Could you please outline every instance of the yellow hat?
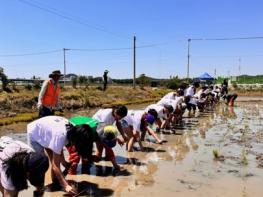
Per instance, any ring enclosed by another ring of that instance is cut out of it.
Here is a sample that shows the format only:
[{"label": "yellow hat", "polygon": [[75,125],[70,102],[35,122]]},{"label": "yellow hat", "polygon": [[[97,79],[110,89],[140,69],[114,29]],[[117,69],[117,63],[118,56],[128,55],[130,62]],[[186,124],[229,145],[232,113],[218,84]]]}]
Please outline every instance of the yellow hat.
[{"label": "yellow hat", "polygon": [[114,126],[111,125],[109,126],[104,127],[104,131],[102,135],[101,134],[101,139],[104,144],[111,148],[112,148],[116,145],[116,141],[118,133],[118,129]]},{"label": "yellow hat", "polygon": [[113,136],[117,137],[118,133],[118,131],[117,127],[112,125],[107,125],[109,126],[105,126],[104,129],[104,133],[111,133],[115,135]]}]

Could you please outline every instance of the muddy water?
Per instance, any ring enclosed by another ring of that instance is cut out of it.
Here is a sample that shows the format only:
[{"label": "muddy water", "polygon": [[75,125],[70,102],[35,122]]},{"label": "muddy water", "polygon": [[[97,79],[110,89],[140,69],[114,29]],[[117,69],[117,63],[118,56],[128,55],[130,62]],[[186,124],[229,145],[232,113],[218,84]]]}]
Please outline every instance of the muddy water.
[{"label": "muddy water", "polygon": [[[183,135],[178,137],[170,136],[165,136],[169,142],[164,148],[165,152],[156,154],[156,163],[158,170],[153,176],[153,185],[150,187],[143,187],[142,184],[136,184],[136,178],[134,178],[129,187],[123,192],[123,196],[170,196],[263,196],[263,190],[262,184],[263,176],[263,155],[263,103],[246,103],[237,103],[238,107],[231,108],[221,105],[216,111],[205,117],[201,114],[198,119],[199,123],[197,127],[186,128]],[[221,157],[214,159],[213,151],[216,151]]]},{"label": "muddy water", "polygon": [[[85,175],[67,176],[67,179],[72,180],[72,184],[81,191],[84,189],[82,196],[183,196],[262,196],[263,192],[262,182],[263,177],[263,102],[238,102],[236,107],[232,108],[223,105],[218,106],[216,110],[197,114],[198,117],[184,118],[184,124],[176,127],[176,134],[162,134],[160,137],[169,141],[163,145],[158,145],[151,143],[151,139],[143,143],[147,147],[146,152],[135,152],[128,154],[118,144],[115,148],[118,162],[123,166],[121,172],[115,172],[112,168],[110,163],[106,161],[96,163],[90,170],[89,175]],[[48,184],[50,183],[49,172],[46,177],[47,190],[44,196],[63,196],[63,191],[52,191]],[[27,191],[23,191],[19,196],[32,196],[32,186]],[[12,135],[21,140],[25,141],[25,133]],[[215,154],[219,155],[215,160]]]}]

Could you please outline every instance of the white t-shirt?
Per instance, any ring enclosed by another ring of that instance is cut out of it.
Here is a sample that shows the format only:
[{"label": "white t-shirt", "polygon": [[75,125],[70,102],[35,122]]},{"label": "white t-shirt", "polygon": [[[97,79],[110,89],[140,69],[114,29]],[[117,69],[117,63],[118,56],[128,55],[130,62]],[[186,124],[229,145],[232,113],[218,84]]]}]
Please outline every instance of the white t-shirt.
[{"label": "white t-shirt", "polygon": [[199,100],[201,98],[201,94],[204,93],[203,89],[200,89],[196,94],[195,96],[198,97]]},{"label": "white t-shirt", "polygon": [[130,126],[131,125],[132,125],[134,130],[139,131],[141,131],[141,119],[143,115],[146,112],[143,110],[130,110],[129,109],[128,114],[125,118],[124,116],[124,120],[126,120]]},{"label": "white t-shirt", "polygon": [[185,96],[192,96],[190,97],[194,96],[195,92],[194,94],[194,88],[195,87],[191,86],[187,88],[185,94]]},{"label": "white t-shirt", "polygon": [[151,109],[153,109],[157,111],[158,117],[159,118],[163,118],[161,119],[166,118],[167,118],[166,114],[164,114],[164,107],[160,105],[156,104],[152,104],[146,107],[145,112],[147,112]]},{"label": "white t-shirt", "polygon": [[47,148],[51,150],[57,154],[61,154],[62,151],[67,142],[66,139],[67,132],[66,128],[66,124],[68,124],[68,120],[65,118],[57,116],[49,116],[38,119],[32,122],[27,125],[27,133],[28,137],[32,142],[36,142],[45,148]]},{"label": "white t-shirt", "polygon": [[102,133],[105,126],[109,125],[113,125],[115,121],[115,120],[112,114],[112,109],[110,108],[106,109],[101,109],[96,112],[93,116],[94,117],[91,117],[99,122],[97,126],[97,131],[100,135]]},{"label": "white t-shirt", "polygon": [[4,166],[3,165],[3,161],[7,159],[12,157],[15,153],[22,152],[27,151],[25,152],[31,153],[29,152],[34,152],[34,150],[26,144],[20,141],[12,140],[14,141],[9,141],[5,148],[4,148],[2,152],[0,152],[0,174],[1,184],[5,189],[13,191],[15,188],[11,180],[11,179],[6,176],[6,170]]},{"label": "white t-shirt", "polygon": [[162,98],[165,99],[169,99],[174,100],[176,96],[175,93],[176,92],[171,92],[167,94]]},{"label": "white t-shirt", "polygon": [[162,106],[167,105],[171,105],[174,109],[175,110],[179,104],[181,104],[183,101],[183,97],[175,97],[174,101],[173,99],[161,99],[157,104]]}]

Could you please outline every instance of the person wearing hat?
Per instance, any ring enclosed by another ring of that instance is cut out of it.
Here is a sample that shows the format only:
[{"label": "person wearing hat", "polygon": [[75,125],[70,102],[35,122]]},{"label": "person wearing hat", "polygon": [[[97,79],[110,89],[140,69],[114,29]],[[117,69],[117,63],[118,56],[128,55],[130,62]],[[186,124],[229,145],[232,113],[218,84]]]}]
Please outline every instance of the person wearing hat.
[{"label": "person wearing hat", "polygon": [[47,156],[44,154],[38,154],[31,148],[26,144],[20,141],[17,141],[7,137],[8,142],[6,143],[4,142],[0,144],[7,144],[0,153],[0,189],[3,195],[4,196],[8,196],[17,197],[19,192],[23,190],[28,188],[27,180],[34,186],[37,188],[34,192],[34,196],[42,196],[44,192],[44,186],[45,174],[49,166],[49,162]]},{"label": "person wearing hat", "polygon": [[[96,112],[92,117],[92,118],[98,122],[97,128],[96,130],[98,135],[101,136],[102,136],[104,132],[104,128],[107,126],[115,124],[117,127],[123,139],[123,141],[127,141],[127,138],[121,127],[120,120],[122,119],[126,116],[128,111],[127,107],[123,105],[118,105],[120,106],[114,106],[111,108],[101,109]],[[97,151],[97,155],[100,156],[100,151],[101,153],[102,146],[99,140],[97,142],[96,140]],[[119,168],[119,166],[114,164],[114,161],[112,161],[113,165],[116,165],[113,167]],[[118,138],[118,142],[121,144],[124,143]],[[112,156],[111,153],[110,156]]]},{"label": "person wearing hat", "polygon": [[[169,126],[169,123],[174,123],[180,121],[182,118],[183,113],[182,106],[182,105],[184,101],[184,97],[182,96],[178,93],[178,95],[173,98],[175,99],[168,99],[164,97],[159,101],[158,100],[157,105],[165,107],[166,106],[172,106],[173,110],[173,111],[168,118],[165,124],[162,128],[165,128],[165,126]],[[183,95],[183,92],[182,93]]]},{"label": "person wearing hat", "polygon": [[[174,109],[171,104],[160,105],[156,104],[152,104],[148,106],[147,106],[145,110],[147,112],[153,115],[155,119],[155,123],[157,124],[159,130],[162,129],[166,128],[169,125],[170,121],[172,112],[173,114]],[[152,112],[154,113],[151,113]]]},{"label": "person wearing hat", "polygon": [[98,161],[101,159],[103,151],[104,148],[106,157],[112,164],[115,169],[120,169],[120,167],[117,163],[116,160],[115,155],[112,149],[113,148],[115,147],[117,142],[120,144],[123,144],[122,140],[117,137],[118,135],[118,131],[117,127],[112,125],[108,125],[103,128],[103,132],[99,134],[98,133],[99,139],[100,140],[96,141],[97,150],[96,153],[97,162]]},{"label": "person wearing hat", "polygon": [[[89,169],[90,169],[90,165],[92,161],[88,161],[88,160],[80,156],[77,151],[75,147],[75,145],[69,144],[66,147],[67,150],[69,154],[68,160],[70,164],[69,168],[65,169],[67,171],[63,171],[66,173],[70,175],[76,175],[78,166],[81,160],[81,173],[86,174],[90,174]],[[98,123],[96,120],[91,118],[92,117],[84,116],[75,116],[71,118],[70,117],[69,122],[75,126],[77,125],[86,124],[90,126],[93,132],[94,136],[94,141],[96,141],[98,140],[98,136],[96,130]]]},{"label": "person wearing hat", "polygon": [[132,110],[128,112],[128,116],[127,116],[123,119],[129,122],[128,118],[131,117],[132,121],[133,131],[137,131],[140,132],[140,140],[143,142],[147,131],[155,140],[157,142],[155,143],[162,144],[163,142],[156,134],[151,127],[155,121],[155,120],[154,116],[149,113],[148,113],[143,110]]},{"label": "person wearing hat", "polygon": [[133,146],[135,142],[138,142],[141,151],[144,151],[144,149],[140,136],[140,130],[137,130],[136,127],[136,121],[132,115],[128,114],[127,116],[120,121],[122,126],[123,132],[125,132],[126,136],[127,136],[126,149],[128,152],[132,152],[133,150]]},{"label": "person wearing hat", "polygon": [[103,90],[104,92],[107,88],[108,80],[108,76],[107,76],[109,71],[107,70],[105,70],[103,76]]},{"label": "person wearing hat", "polygon": [[98,123],[97,130],[98,134],[102,133],[105,126],[110,125],[116,124],[116,125],[124,140],[125,141],[126,141],[126,137],[122,130],[120,122],[120,120],[126,116],[128,111],[127,107],[123,105],[117,105],[119,106],[114,106],[111,108],[101,109],[96,112],[92,117],[94,119],[99,122]]},{"label": "person wearing hat", "polygon": [[47,116],[36,120],[32,122],[27,125],[27,134],[28,144],[34,149],[36,153],[42,154],[45,152],[47,153],[51,164],[51,174],[52,182],[54,186],[62,186],[65,191],[70,195],[74,195],[78,192],[71,186],[65,178],[61,170],[60,165],[62,164],[66,170],[69,168],[69,164],[65,160],[63,151],[63,147],[70,145],[74,145],[77,153],[82,157],[86,159],[91,159],[94,139],[95,138],[94,133],[92,129],[89,125],[85,124],[75,125],[77,126],[72,125],[66,118],[58,116]]},{"label": "person wearing hat", "polygon": [[54,110],[59,108],[59,95],[60,93],[59,80],[62,75],[60,71],[59,70],[55,70],[49,75],[49,79],[45,80],[42,85],[41,90],[39,94],[37,108],[38,106],[39,112],[39,118],[50,115],[54,115]]}]

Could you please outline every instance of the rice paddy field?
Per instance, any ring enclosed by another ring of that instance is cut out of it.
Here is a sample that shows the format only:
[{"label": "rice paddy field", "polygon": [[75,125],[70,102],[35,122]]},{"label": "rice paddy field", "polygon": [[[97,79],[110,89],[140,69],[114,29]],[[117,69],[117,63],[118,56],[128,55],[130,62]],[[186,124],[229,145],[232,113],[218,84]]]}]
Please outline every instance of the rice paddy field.
[{"label": "rice paddy field", "polygon": [[[263,177],[263,102],[260,98],[240,97],[235,104],[235,107],[229,107],[222,103],[214,109],[208,110],[191,117],[185,117],[183,123],[179,125],[174,125],[175,129],[175,133],[159,134],[161,138],[167,140],[167,143],[160,145],[153,143],[150,136],[143,144],[147,147],[145,152],[136,151],[131,153],[126,153],[125,148],[118,145],[114,148],[118,161],[122,167],[121,171],[115,171],[108,161],[102,161],[93,165],[87,174],[82,174],[67,176],[67,179],[77,188],[79,192],[78,196],[147,196],[155,197],[164,196],[222,196],[226,197],[239,196],[262,196],[263,192],[262,182]],[[50,187],[50,173],[48,172],[46,178],[46,190],[44,196],[63,196],[66,194],[61,190],[56,190]],[[26,142],[25,131],[9,134],[13,137]],[[33,186],[28,189],[20,193],[20,196],[32,196]],[[132,106],[132,108],[141,108],[144,106]]]}]

